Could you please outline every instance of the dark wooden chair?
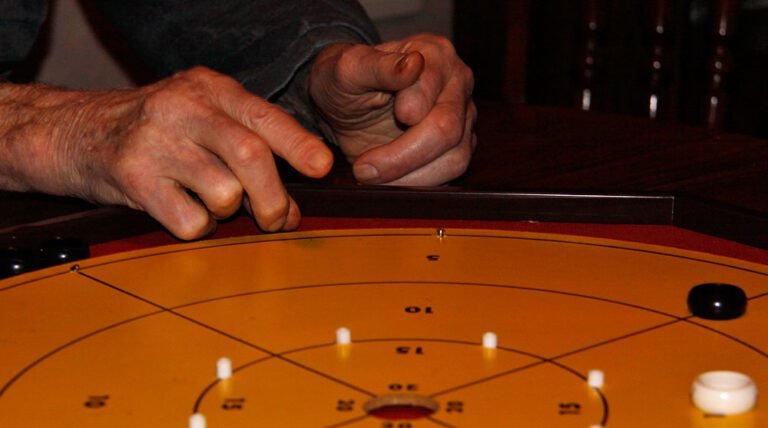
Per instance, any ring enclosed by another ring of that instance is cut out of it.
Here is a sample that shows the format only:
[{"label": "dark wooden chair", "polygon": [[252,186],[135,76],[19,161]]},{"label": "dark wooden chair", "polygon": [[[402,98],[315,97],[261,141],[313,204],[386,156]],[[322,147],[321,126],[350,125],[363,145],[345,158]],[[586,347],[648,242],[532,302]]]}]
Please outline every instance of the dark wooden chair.
[{"label": "dark wooden chair", "polygon": [[478,97],[542,105],[572,106],[584,110],[641,115],[657,120],[669,120],[768,137],[768,4],[749,0],[455,0],[455,41],[460,54],[476,72]]}]

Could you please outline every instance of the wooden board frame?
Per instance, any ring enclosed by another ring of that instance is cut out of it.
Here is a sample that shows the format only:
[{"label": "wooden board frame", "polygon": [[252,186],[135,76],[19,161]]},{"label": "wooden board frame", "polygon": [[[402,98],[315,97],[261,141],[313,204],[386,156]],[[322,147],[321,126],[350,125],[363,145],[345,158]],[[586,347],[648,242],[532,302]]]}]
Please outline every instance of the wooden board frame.
[{"label": "wooden board frame", "polygon": [[[404,188],[377,186],[327,186],[307,184],[288,185],[289,191],[300,206],[305,216],[320,217],[356,217],[422,219],[558,222],[649,225],[670,225],[762,248],[768,248],[768,216],[692,197],[660,194],[566,193],[482,191],[450,187],[436,189]],[[39,222],[20,225],[0,230],[0,245],[20,245],[56,236],[75,236],[91,243],[98,243],[157,230],[163,228],[144,213],[120,207],[105,207],[86,210]]]}]

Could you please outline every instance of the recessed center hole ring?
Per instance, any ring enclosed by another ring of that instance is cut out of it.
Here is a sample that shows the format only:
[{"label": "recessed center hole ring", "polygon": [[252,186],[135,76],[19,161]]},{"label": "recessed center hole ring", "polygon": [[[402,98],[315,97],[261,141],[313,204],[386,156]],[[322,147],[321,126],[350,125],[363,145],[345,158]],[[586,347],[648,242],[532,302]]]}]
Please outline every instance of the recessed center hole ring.
[{"label": "recessed center hole ring", "polygon": [[363,408],[367,414],[380,419],[391,420],[413,420],[427,417],[436,412],[439,408],[438,402],[429,397],[416,394],[387,394],[372,398],[364,404]]}]

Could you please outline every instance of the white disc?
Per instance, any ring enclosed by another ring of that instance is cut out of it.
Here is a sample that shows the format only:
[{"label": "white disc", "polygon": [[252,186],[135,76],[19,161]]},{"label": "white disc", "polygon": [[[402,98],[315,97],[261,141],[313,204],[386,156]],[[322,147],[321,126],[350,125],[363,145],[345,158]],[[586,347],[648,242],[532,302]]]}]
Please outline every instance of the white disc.
[{"label": "white disc", "polygon": [[741,373],[730,371],[713,371],[704,373],[697,377],[692,386],[692,399],[694,404],[703,411],[710,414],[725,415],[742,413],[750,410],[754,407],[757,396],[757,387],[750,377]]}]

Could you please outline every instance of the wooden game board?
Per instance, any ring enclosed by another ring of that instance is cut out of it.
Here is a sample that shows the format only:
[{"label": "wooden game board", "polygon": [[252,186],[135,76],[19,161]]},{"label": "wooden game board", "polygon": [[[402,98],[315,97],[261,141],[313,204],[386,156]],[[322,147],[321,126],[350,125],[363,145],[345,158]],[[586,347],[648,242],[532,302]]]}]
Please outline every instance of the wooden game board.
[{"label": "wooden game board", "polygon": [[[732,416],[707,415],[690,403],[691,382],[702,372],[725,369],[748,373],[759,387],[768,388],[768,266],[723,257],[651,245],[564,235],[458,229],[370,229],[308,232],[237,238],[148,249],[86,260],[74,266],[53,267],[0,282],[0,427],[184,427],[192,414],[204,414],[208,427],[369,427],[392,428],[451,427],[766,427],[768,420],[764,395],[751,412]],[[749,299],[746,315],[731,321],[708,321],[689,315],[685,299],[692,286],[713,281],[741,286]],[[220,357],[231,359],[234,370],[232,378],[218,380],[215,365]],[[593,368],[606,374],[603,388],[591,388],[585,378]],[[336,344],[335,335],[338,327],[350,328],[351,344]],[[480,340],[487,331],[497,334],[498,348],[483,347]]]}]

